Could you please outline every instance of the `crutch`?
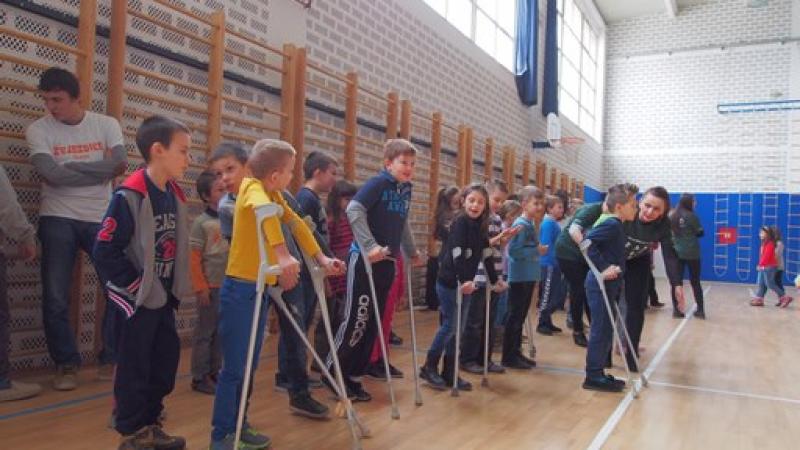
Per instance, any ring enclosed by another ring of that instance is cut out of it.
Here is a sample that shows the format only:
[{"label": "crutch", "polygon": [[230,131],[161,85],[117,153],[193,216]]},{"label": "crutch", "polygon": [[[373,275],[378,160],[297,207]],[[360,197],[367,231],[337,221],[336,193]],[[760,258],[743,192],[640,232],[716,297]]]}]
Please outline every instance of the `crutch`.
[{"label": "crutch", "polygon": [[[368,279],[377,325],[377,332],[379,340],[380,348],[385,370],[392,408],[391,409],[391,418],[397,420],[400,416],[395,397],[389,365],[386,345],[383,333],[382,318],[378,303],[373,275],[372,265],[368,257],[365,247],[359,241],[358,245]],[[384,247],[381,251],[386,251]]]},{"label": "crutch", "polygon": [[[336,394],[339,396],[340,402],[345,408],[346,417],[349,423],[354,440],[354,448],[361,448],[356,430],[357,427],[361,437],[370,437],[370,430],[361,421],[354,408],[351,401],[347,395],[346,387],[335,345],[332,330],[325,292],[325,288],[324,284],[325,274],[324,269],[311,257],[303,253],[303,257],[309,271],[319,303],[322,317],[323,324],[329,344],[329,353],[335,373],[337,382],[331,384],[338,387]],[[327,371],[327,366],[314,356],[321,369]]]},{"label": "crutch", "polygon": [[411,332],[411,343],[412,360],[415,388],[415,405],[420,407],[423,403],[420,386],[418,371],[418,365],[417,354],[415,318],[413,296],[413,291],[412,278],[411,274],[412,270],[411,260],[406,256],[406,268],[407,288],[409,307],[410,324]]},{"label": "crutch", "polygon": [[236,425],[235,440],[236,446],[240,440],[251,377],[260,312],[263,300],[266,277],[270,275],[276,276],[281,273],[279,266],[269,266],[266,251],[266,244],[261,225],[266,219],[280,215],[284,212],[280,206],[273,203],[269,203],[255,207],[256,222],[258,226],[258,238],[260,261],[258,272],[256,290],[256,296],[254,303],[253,317],[244,374]]},{"label": "crutch", "polygon": [[[487,271],[485,287],[485,316],[484,339],[484,346],[483,377],[481,383],[482,387],[489,387],[488,374],[489,353],[490,345],[490,315],[491,309],[490,305],[491,299],[491,291],[492,287],[488,275],[488,271]],[[487,259],[492,256],[493,252],[492,248],[485,248],[483,254],[484,265]]]},{"label": "crutch", "polygon": [[[460,361],[461,319],[461,308],[463,301],[463,295],[461,283],[457,278],[456,280],[456,319],[455,350],[451,396],[455,397],[459,396],[458,384]],[[457,247],[452,249],[453,262],[461,255],[462,251],[461,247]]]},{"label": "crutch", "polygon": [[[603,296],[610,322],[611,322],[615,339],[619,348],[623,348],[622,339],[621,335],[617,326],[617,322],[614,316],[614,311],[616,311],[618,317],[621,317],[618,305],[609,299],[605,288],[604,280],[600,272],[588,256],[588,250],[591,245],[591,240],[583,240],[580,245],[581,252],[596,280]],[[631,387],[634,398],[638,397],[639,389],[636,385],[633,380],[632,374],[628,365],[627,358],[622,357],[625,359],[625,367],[628,383]],[[626,339],[631,349],[633,348],[624,323],[619,325],[625,332]],[[646,377],[641,373],[642,386],[647,386]],[[634,352],[634,360],[638,366],[638,360]],[[616,307],[612,311],[611,303]]]},{"label": "crutch", "polygon": [[[528,310],[526,313],[526,327],[528,340],[529,350],[529,357],[534,360],[536,356],[536,350],[533,339],[534,337],[534,330],[533,321],[530,316],[531,307],[529,306]],[[531,306],[535,305],[533,298],[531,301]],[[536,288],[534,288],[532,295],[536,294]]]}]

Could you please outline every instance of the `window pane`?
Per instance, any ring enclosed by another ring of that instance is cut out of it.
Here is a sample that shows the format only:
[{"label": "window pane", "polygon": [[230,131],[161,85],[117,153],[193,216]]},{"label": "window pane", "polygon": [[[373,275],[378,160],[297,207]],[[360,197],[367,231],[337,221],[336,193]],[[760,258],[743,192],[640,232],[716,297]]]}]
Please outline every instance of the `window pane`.
[{"label": "window pane", "polygon": [[446,0],[425,0],[428,5],[441,15],[445,17],[446,9]]},{"label": "window pane", "polygon": [[582,20],[582,15],[580,11],[574,3],[573,0],[565,0],[565,19],[567,26],[571,28],[576,34],[580,36]]},{"label": "window pane", "polygon": [[594,118],[584,109],[580,109],[580,121],[579,125],[586,133],[592,134],[594,130]]},{"label": "window pane", "polygon": [[501,0],[498,4],[497,24],[511,36],[516,36],[516,1],[508,0]]},{"label": "window pane", "polygon": [[578,124],[579,118],[579,107],[577,101],[565,91],[561,88],[559,98],[559,111],[573,122]]},{"label": "window pane", "polygon": [[557,46],[560,50],[562,47],[563,22],[562,17],[559,15],[557,19]]},{"label": "window pane", "polygon": [[569,29],[565,29],[565,30],[562,42],[562,51],[567,58],[574,63],[576,67],[579,67],[580,62],[581,50],[580,44],[577,38]]},{"label": "window pane", "polygon": [[589,111],[593,116],[595,109],[595,91],[582,79],[581,88],[581,92],[580,99],[581,105]]},{"label": "window pane", "polygon": [[471,38],[472,18],[472,3],[468,0],[448,0],[447,19],[460,31],[467,36]]},{"label": "window pane", "polygon": [[[489,17],[495,19],[497,12],[497,0],[477,0],[477,4],[479,8],[483,10]],[[507,3],[507,1],[501,1],[501,3]]]},{"label": "window pane", "polygon": [[495,33],[496,27],[492,21],[482,12],[479,10],[477,13],[475,41],[478,46],[491,55],[494,56],[495,52]]},{"label": "window pane", "polygon": [[496,59],[504,66],[510,70],[513,70],[514,62],[514,42],[512,38],[498,29],[497,36],[497,42]]},{"label": "window pane", "polygon": [[583,55],[584,57],[582,61],[582,74],[591,87],[595,87],[596,83],[596,63],[588,58],[588,54],[584,51]]},{"label": "window pane", "polygon": [[569,92],[577,99],[580,91],[580,77],[578,71],[568,61],[563,61],[561,68],[562,75],[561,78],[561,87]]},{"label": "window pane", "polygon": [[583,42],[584,47],[587,49],[592,59],[596,60],[597,48],[597,38],[595,34],[593,29],[587,24],[589,23],[584,23]]}]

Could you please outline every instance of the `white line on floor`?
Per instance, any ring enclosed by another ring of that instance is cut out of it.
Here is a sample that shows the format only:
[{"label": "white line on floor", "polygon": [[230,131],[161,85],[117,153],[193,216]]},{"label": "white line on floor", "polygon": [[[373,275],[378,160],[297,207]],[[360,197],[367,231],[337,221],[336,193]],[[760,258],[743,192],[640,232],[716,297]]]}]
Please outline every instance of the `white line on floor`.
[{"label": "white line on floor", "polygon": [[790,398],[774,396],[727,390],[695,386],[677,384],[657,381],[651,381],[651,384],[658,386],[682,389],[700,392],[718,394],[746,398],[782,402],[794,404],[800,404],[800,400]]}]

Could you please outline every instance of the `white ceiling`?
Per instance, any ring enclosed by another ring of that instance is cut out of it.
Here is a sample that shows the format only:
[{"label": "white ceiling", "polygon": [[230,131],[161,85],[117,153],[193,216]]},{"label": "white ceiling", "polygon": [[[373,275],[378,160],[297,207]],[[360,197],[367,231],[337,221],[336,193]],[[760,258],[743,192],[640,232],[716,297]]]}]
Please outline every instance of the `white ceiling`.
[{"label": "white ceiling", "polygon": [[[668,14],[666,5],[668,0],[594,0],[598,9],[607,23],[613,22],[628,18],[652,14],[657,13]],[[703,3],[707,3],[712,0],[677,0],[678,12],[680,15],[680,9],[687,6]]]}]

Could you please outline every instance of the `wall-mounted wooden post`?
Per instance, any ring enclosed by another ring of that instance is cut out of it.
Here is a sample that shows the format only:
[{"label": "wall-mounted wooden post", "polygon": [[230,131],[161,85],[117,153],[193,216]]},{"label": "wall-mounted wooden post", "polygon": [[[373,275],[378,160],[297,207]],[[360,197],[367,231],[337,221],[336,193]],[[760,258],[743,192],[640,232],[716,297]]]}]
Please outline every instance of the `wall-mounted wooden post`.
[{"label": "wall-mounted wooden post", "polygon": [[219,9],[210,16],[213,23],[213,30],[211,38],[212,43],[209,61],[208,84],[209,90],[207,124],[208,129],[207,136],[207,155],[221,142],[221,130],[222,108],[223,80],[225,41],[225,15],[224,10]]},{"label": "wall-mounted wooden post", "polygon": [[387,108],[386,131],[386,139],[396,138],[398,131],[398,108],[399,98],[397,92],[390,92],[387,96]]},{"label": "wall-mounted wooden post", "polygon": [[442,124],[442,114],[437,112],[432,114],[431,139],[431,155],[429,185],[429,215],[430,217],[428,239],[428,255],[435,255],[436,246],[433,237],[433,231],[435,227],[435,221],[434,212],[436,208],[437,196],[439,185],[440,163],[442,140],[441,142]]},{"label": "wall-mounted wooden post", "polygon": [[357,124],[358,88],[358,73],[351,72],[346,75],[348,81],[346,89],[347,98],[346,102],[345,121],[345,133],[344,166],[345,178],[349,181],[354,182],[356,178],[355,168],[357,133],[358,133]]}]

